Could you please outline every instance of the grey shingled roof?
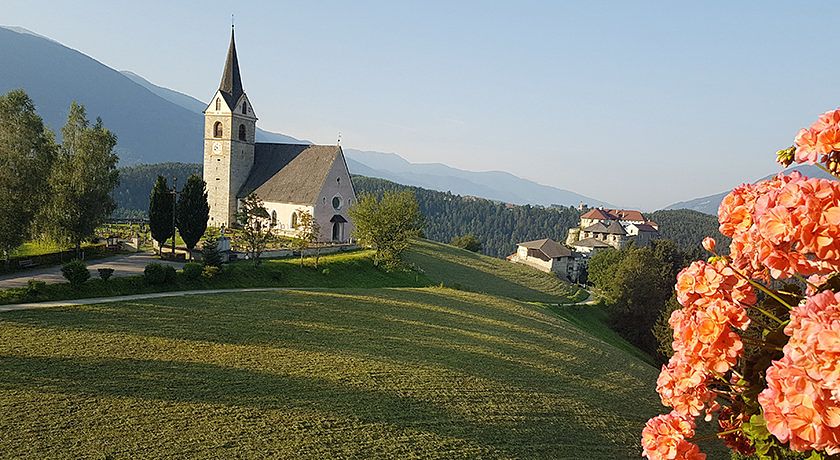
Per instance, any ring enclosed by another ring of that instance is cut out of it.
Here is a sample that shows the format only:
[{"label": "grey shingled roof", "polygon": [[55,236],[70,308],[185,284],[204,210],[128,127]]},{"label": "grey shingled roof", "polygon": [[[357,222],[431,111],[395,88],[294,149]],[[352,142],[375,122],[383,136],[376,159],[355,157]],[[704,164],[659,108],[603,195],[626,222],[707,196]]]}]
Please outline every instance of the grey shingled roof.
[{"label": "grey shingled roof", "polygon": [[536,240],[520,243],[518,243],[518,246],[522,246],[531,249],[538,249],[549,258],[568,257],[572,256],[571,250],[566,247],[561,245],[550,239],[542,239],[540,240]]},{"label": "grey shingled roof", "polygon": [[231,38],[227,57],[219,89],[231,110],[235,109],[236,104],[244,93],[242,85],[238,59],[235,46],[234,31],[232,27],[231,32]]},{"label": "grey shingled roof", "polygon": [[312,205],[317,201],[319,193],[334,162],[341,152],[340,146],[303,145],[297,144],[255,143],[255,160],[249,176],[237,196],[242,198],[254,191],[263,201],[270,202]]},{"label": "grey shingled roof", "polygon": [[613,247],[608,244],[600,240],[593,238],[585,238],[587,239],[580,240],[574,243],[572,246],[577,247],[602,248],[608,248]]},{"label": "grey shingled roof", "polygon": [[585,232],[600,233],[611,234],[626,235],[626,232],[622,226],[616,221],[610,221],[609,225],[605,225],[600,222],[594,224],[582,230]]}]

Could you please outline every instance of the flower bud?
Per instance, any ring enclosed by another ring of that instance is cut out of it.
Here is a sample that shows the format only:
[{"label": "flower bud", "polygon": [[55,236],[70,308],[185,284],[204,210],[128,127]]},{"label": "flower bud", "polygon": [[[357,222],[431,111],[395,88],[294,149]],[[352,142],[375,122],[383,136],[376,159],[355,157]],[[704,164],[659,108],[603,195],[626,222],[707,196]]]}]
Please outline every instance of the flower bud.
[{"label": "flower bud", "polygon": [[702,242],[702,244],[703,248],[709,252],[714,254],[716,249],[716,242],[713,238],[709,237],[705,237]]}]

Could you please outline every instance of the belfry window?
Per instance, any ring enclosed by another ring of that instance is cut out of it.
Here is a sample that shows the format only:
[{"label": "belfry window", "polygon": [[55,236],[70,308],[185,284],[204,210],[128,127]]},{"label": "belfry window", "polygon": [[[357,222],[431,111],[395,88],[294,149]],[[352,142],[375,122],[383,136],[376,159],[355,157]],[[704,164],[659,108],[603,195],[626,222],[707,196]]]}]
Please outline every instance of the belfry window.
[{"label": "belfry window", "polygon": [[215,110],[218,111],[221,109],[220,100],[220,98],[217,98],[215,104]]},{"label": "belfry window", "polygon": [[247,137],[247,135],[246,128],[244,124],[240,124],[239,129],[239,140],[244,141],[246,141]]},{"label": "belfry window", "polygon": [[217,121],[214,125],[214,137],[217,138],[221,138],[223,135],[223,127],[221,122]]},{"label": "belfry window", "polygon": [[247,108],[247,102],[243,102],[242,107],[242,114],[246,114],[248,113]]}]

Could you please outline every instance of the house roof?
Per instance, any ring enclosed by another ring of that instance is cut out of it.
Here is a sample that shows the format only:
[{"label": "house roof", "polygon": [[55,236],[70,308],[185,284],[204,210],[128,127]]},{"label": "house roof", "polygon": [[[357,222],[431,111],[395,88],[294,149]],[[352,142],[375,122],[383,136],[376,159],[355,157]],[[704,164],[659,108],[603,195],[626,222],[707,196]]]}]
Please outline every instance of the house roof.
[{"label": "house roof", "polygon": [[231,38],[226,61],[219,89],[227,104],[231,110],[234,110],[237,103],[244,93],[242,85],[238,59],[235,46],[234,31],[232,27],[231,32]]},{"label": "house roof", "polygon": [[614,216],[612,216],[608,213],[601,209],[595,208],[582,215],[581,218],[584,219],[608,220],[614,219]]},{"label": "house roof", "polygon": [[631,221],[645,222],[646,220],[640,211],[636,210],[627,210],[611,209],[606,211],[615,216],[616,220]]},{"label": "house roof", "polygon": [[592,249],[599,248],[611,248],[612,246],[602,241],[595,238],[586,238],[573,243],[572,247],[579,247],[594,248]]},{"label": "house roof", "polygon": [[626,235],[626,232],[622,226],[616,221],[611,221],[606,225],[600,222],[598,222],[582,230],[585,232],[600,233],[609,234]]},{"label": "house roof", "polygon": [[264,201],[269,202],[313,205],[317,201],[319,193],[334,162],[341,154],[341,147],[335,146],[265,143],[256,143],[254,164],[248,177],[238,194],[241,199],[254,191]]},{"label": "house roof", "polygon": [[543,254],[550,258],[571,257],[572,253],[570,249],[557,243],[551,239],[541,239],[520,243],[518,243],[518,246],[522,246],[527,248],[540,250]]},{"label": "house roof", "polygon": [[641,232],[659,232],[656,228],[649,224],[632,224]]}]

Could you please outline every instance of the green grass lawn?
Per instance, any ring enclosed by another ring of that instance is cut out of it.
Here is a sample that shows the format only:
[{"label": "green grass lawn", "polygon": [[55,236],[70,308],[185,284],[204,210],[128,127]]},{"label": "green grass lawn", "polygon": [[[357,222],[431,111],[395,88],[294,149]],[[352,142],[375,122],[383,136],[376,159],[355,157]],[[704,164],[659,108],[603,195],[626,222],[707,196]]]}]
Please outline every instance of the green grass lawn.
[{"label": "green grass lawn", "polygon": [[403,258],[408,262],[418,267],[435,283],[442,283],[446,286],[477,292],[503,296],[528,301],[554,303],[567,303],[581,301],[587,298],[586,292],[560,279],[554,275],[504,260],[478,254],[451,246],[426,240],[419,240],[414,242]]},{"label": "green grass lawn", "polygon": [[[25,243],[11,253],[11,257],[29,257],[42,255],[56,253],[72,249],[67,247],[62,247],[56,243],[48,242],[32,241]],[[92,246],[92,243],[83,243],[82,246],[84,248]]]},{"label": "green grass lawn", "polygon": [[504,298],[440,288],[381,288],[214,295],[0,313],[0,457],[33,458],[184,458],[541,458],[596,459],[637,458],[639,434],[646,419],[661,411],[653,388],[657,371],[632,354],[585,333],[546,310]]}]

